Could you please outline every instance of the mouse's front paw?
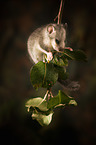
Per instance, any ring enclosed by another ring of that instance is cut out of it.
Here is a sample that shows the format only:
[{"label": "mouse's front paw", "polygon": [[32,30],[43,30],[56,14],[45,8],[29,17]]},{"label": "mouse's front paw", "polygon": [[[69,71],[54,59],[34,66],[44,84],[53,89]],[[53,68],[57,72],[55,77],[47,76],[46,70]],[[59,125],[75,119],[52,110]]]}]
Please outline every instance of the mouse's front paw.
[{"label": "mouse's front paw", "polygon": [[65,49],[67,49],[71,51],[73,51],[73,49],[69,47],[65,47]]},{"label": "mouse's front paw", "polygon": [[47,55],[47,61],[51,61],[53,59],[53,55],[52,52],[48,52]]}]

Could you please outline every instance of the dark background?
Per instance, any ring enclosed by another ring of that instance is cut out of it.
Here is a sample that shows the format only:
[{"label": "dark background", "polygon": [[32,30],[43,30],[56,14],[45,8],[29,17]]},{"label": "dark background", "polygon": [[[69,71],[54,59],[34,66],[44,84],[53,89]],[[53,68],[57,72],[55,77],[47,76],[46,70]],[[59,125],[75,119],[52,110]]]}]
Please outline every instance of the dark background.
[{"label": "dark background", "polygon": [[28,56],[27,51],[27,40],[32,31],[38,27],[45,24],[52,22],[58,13],[59,6],[60,0],[9,0],[5,1],[0,1],[0,144],[21,145],[51,145],[60,144],[69,145],[67,144],[76,145],[95,145],[96,141],[96,38],[96,4],[95,0],[66,0],[62,19],[62,23],[68,22],[67,43],[66,45],[71,47],[74,49],[80,49],[84,51],[87,55],[88,59],[88,63],[82,62],[73,62],[69,64],[69,71],[73,80],[79,80],[81,87],[79,91],[70,93],[75,98],[78,103],[78,107],[67,107],[62,110],[56,110],[54,114],[52,123],[46,127],[41,127],[37,121],[31,119],[31,114],[27,112],[25,107],[25,103],[29,98],[44,94],[45,90],[41,89],[37,92],[33,88],[30,82],[30,73],[31,63]]}]

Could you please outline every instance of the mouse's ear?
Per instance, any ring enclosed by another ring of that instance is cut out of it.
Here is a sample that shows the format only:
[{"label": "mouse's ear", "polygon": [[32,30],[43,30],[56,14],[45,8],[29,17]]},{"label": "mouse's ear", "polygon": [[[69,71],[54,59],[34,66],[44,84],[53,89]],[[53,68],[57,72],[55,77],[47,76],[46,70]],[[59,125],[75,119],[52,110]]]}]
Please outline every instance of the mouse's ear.
[{"label": "mouse's ear", "polygon": [[51,24],[49,26],[48,24],[47,31],[50,33],[48,34],[52,34],[55,30],[54,26]]}]

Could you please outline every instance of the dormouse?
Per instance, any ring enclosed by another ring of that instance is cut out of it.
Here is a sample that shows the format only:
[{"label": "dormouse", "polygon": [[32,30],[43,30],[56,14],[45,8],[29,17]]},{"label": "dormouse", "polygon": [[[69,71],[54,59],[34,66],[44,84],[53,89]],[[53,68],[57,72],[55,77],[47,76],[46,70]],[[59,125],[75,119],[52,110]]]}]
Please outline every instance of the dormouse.
[{"label": "dormouse", "polygon": [[46,25],[36,29],[29,37],[28,42],[28,52],[30,56],[34,63],[38,63],[39,61],[43,61],[43,60],[46,54],[46,57],[48,61],[52,60],[53,56],[53,54],[51,54],[55,51],[60,52],[58,51],[63,51],[65,47],[66,34],[66,30],[63,24],[48,24]]}]

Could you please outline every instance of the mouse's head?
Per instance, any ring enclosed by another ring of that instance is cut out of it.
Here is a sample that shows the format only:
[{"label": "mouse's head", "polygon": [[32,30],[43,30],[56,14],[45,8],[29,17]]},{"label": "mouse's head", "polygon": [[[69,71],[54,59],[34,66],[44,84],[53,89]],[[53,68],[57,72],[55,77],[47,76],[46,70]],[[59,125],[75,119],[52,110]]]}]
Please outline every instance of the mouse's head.
[{"label": "mouse's head", "polygon": [[47,27],[48,37],[49,35],[51,46],[52,44],[53,49],[57,51],[61,51],[64,50],[65,46],[66,32],[66,31],[63,24],[58,24],[60,25],[56,24],[49,24]]}]

